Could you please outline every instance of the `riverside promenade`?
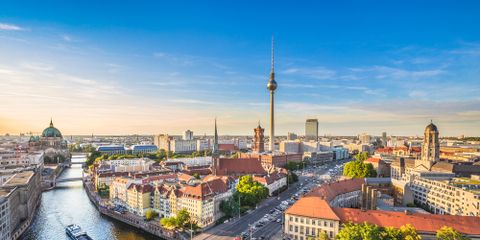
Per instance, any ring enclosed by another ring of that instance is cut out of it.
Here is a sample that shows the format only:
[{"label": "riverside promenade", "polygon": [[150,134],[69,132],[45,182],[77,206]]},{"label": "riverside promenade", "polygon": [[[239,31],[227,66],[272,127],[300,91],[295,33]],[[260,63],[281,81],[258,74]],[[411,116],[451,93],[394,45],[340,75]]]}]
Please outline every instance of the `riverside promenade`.
[{"label": "riverside promenade", "polygon": [[83,182],[84,188],[90,200],[96,207],[100,213],[116,220],[122,222],[139,229],[166,240],[171,240],[184,239],[183,235],[175,231],[171,231],[163,228],[158,221],[146,221],[141,217],[128,212],[123,214],[117,213],[109,209],[106,205],[106,201],[101,198],[94,190],[93,184],[84,177]]}]

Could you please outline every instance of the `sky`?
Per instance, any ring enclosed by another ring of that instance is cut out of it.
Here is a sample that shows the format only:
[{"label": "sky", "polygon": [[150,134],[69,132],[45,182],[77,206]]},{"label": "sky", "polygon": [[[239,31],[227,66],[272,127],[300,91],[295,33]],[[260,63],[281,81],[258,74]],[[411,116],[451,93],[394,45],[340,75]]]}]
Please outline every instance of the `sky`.
[{"label": "sky", "polygon": [[196,134],[213,134],[213,121],[217,118],[220,135],[251,135],[259,120],[268,133],[269,94],[266,88],[270,70],[271,38],[275,36],[275,68],[277,85],[275,110],[276,134],[283,135],[290,131],[303,136],[305,119],[318,118],[320,135],[353,135],[364,133],[379,135],[385,130],[390,135],[420,135],[432,119],[443,136],[480,136],[480,2],[476,1],[302,1],[194,1],[77,1],[3,1],[0,11],[0,134],[39,133],[49,124],[51,118],[64,135],[77,134],[180,134],[188,128]]}]

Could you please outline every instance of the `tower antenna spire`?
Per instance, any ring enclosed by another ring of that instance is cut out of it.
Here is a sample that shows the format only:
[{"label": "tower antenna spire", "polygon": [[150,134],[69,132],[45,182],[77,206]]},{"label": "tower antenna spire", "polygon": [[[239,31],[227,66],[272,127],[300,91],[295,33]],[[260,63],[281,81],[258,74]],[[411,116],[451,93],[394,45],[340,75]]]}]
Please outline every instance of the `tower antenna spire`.
[{"label": "tower antenna spire", "polygon": [[272,44],[271,42],[272,46],[272,50],[270,51],[272,51],[271,62],[271,73],[274,73],[274,36],[272,33]]}]

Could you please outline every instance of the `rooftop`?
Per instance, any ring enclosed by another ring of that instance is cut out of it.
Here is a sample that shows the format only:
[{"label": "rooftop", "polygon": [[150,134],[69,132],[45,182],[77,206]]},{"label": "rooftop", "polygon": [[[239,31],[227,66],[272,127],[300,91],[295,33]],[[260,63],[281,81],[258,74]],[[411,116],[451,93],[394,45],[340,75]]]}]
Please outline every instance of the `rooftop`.
[{"label": "rooftop", "polygon": [[4,183],[4,186],[9,186],[24,185],[28,184],[28,183],[33,175],[34,175],[34,172],[32,171],[22,171],[24,172],[17,173],[14,175]]}]

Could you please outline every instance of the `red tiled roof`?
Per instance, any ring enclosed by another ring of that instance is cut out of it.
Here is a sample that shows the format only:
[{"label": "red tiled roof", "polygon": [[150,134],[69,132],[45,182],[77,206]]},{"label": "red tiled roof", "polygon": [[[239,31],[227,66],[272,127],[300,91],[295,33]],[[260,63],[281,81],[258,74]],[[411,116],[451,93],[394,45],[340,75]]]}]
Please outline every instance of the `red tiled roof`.
[{"label": "red tiled roof", "polygon": [[[401,212],[374,210],[363,211],[359,209],[345,208],[333,208],[334,213],[340,218],[342,222],[346,222],[361,223],[366,222],[383,227],[393,227],[397,228],[410,223],[419,232],[426,232],[433,233],[444,226],[449,226],[464,234],[476,235],[480,235],[480,217],[443,215],[427,214],[414,213],[408,214]],[[330,213],[321,217],[330,217]]]},{"label": "red tiled roof", "polygon": [[336,196],[350,192],[361,190],[362,184],[364,183],[364,179],[362,178],[352,178],[354,179],[349,179],[335,182],[333,183],[325,184],[318,188],[314,189],[309,193],[307,195],[320,197],[329,201],[333,200]]},{"label": "red tiled roof", "polygon": [[236,150],[235,145],[233,144],[218,144],[219,150],[222,151],[232,151]]},{"label": "red tiled roof", "polygon": [[377,158],[371,157],[367,159],[366,162],[377,163],[378,163],[382,160],[379,158]]},{"label": "red tiled roof", "polygon": [[152,192],[153,188],[151,185],[147,184],[132,184],[127,188],[130,189],[135,188],[137,192],[145,193],[148,192]]},{"label": "red tiled roof", "polygon": [[269,185],[276,181],[285,177],[287,176],[283,173],[271,173],[273,174],[262,176],[253,176],[253,179],[256,181]]},{"label": "red tiled roof", "polygon": [[217,175],[243,174],[265,174],[266,172],[262,166],[260,160],[257,158],[221,158],[217,161],[219,161],[219,165],[217,171]]},{"label": "red tiled roof", "polygon": [[228,187],[226,183],[220,178],[216,178],[206,182],[202,182],[202,183],[195,186],[186,185],[183,191],[185,197],[190,197],[198,199],[204,199],[207,197],[215,195],[215,193],[223,193],[227,191]]},{"label": "red tiled roof", "polygon": [[317,218],[336,220],[340,220],[330,206],[328,202],[322,199],[317,196],[306,196],[299,199],[296,203],[286,210],[285,214],[288,214],[300,216],[305,216]]}]

